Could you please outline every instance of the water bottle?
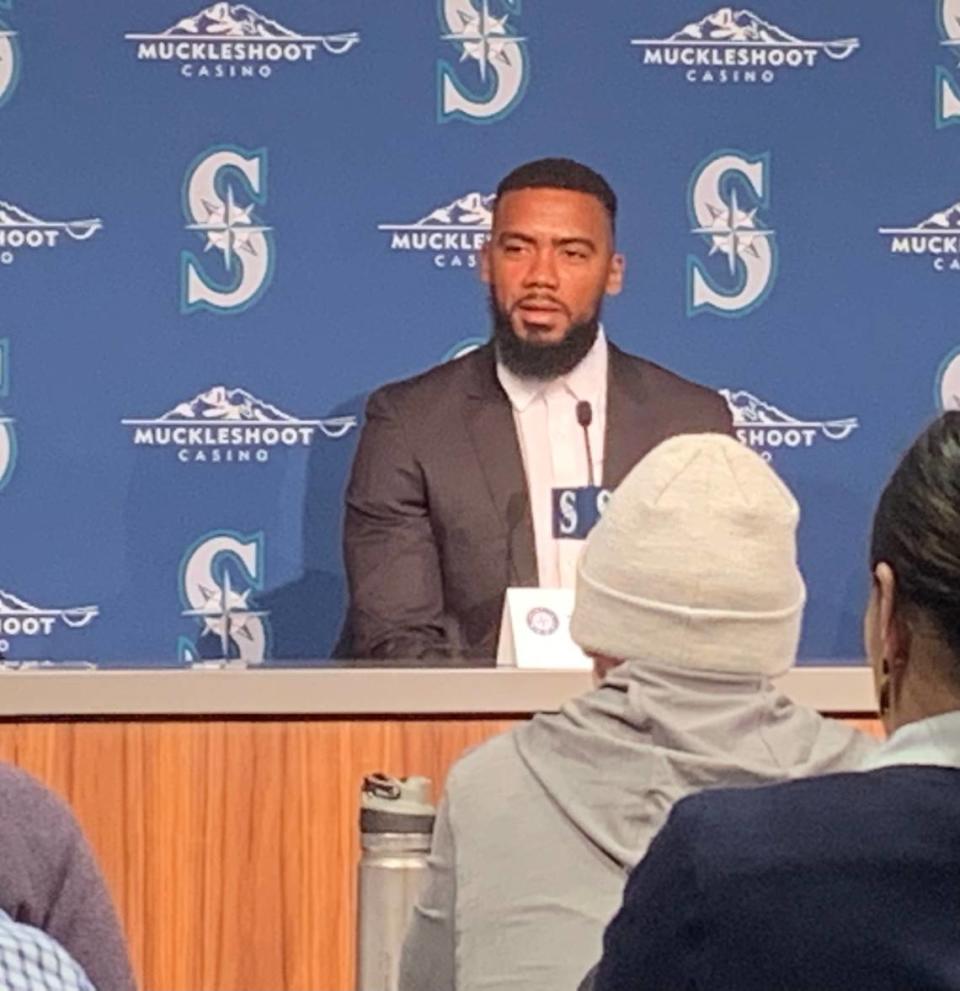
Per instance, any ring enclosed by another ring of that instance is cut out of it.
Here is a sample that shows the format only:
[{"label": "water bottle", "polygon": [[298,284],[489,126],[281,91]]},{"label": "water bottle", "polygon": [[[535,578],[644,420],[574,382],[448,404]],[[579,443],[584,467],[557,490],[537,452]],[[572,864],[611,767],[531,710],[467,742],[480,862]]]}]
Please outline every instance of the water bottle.
[{"label": "water bottle", "polygon": [[358,874],[357,991],[397,991],[400,958],[404,938],[427,864],[427,856],[430,850],[435,811],[430,799],[431,781],[423,776],[397,780],[382,773],[364,777],[360,806],[361,855]]}]

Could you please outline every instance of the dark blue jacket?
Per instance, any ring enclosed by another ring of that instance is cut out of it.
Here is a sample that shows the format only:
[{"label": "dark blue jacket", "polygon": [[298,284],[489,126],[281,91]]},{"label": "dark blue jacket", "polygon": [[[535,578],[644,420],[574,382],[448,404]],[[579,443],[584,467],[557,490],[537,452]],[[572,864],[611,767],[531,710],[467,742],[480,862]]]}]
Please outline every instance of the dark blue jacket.
[{"label": "dark blue jacket", "polygon": [[898,765],[870,772],[835,775],[749,790],[711,790],[680,801],[628,882],[621,909],[605,933],[603,957],[594,984],[596,991],[683,991],[698,989],[746,991],[938,991],[960,988],[960,769]]}]

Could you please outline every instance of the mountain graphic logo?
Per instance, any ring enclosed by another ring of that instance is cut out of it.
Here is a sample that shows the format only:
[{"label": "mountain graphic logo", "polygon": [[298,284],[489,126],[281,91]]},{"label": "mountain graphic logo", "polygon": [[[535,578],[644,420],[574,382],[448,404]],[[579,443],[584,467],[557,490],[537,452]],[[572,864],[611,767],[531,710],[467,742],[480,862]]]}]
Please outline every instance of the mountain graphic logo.
[{"label": "mountain graphic logo", "polygon": [[960,203],[957,203],[944,210],[936,212],[918,225],[919,229],[932,230],[942,230],[947,229],[960,230]]},{"label": "mountain graphic logo", "polygon": [[816,40],[797,36],[765,19],[750,9],[722,6],[696,21],[690,22],[665,37],[640,37],[630,39],[632,45],[643,49],[643,64],[678,67],[685,69],[688,82],[772,82],[774,69],[812,68],[821,54],[833,61],[845,61],[860,47],[859,37],[848,37]]},{"label": "mountain graphic logo", "polygon": [[82,241],[86,240],[103,227],[103,221],[99,218],[82,219],[63,221],[45,221],[11,203],[0,200],[0,231],[23,230],[66,232],[73,240]]},{"label": "mountain graphic logo", "polygon": [[377,230],[389,233],[391,251],[431,252],[436,268],[476,268],[476,255],[488,239],[491,227],[495,195],[473,191],[432,210],[417,220],[405,223],[380,223]]},{"label": "mountain graphic logo", "polygon": [[168,36],[185,34],[193,36],[201,35],[232,38],[249,37],[274,38],[292,38],[299,37],[296,33],[244,4],[235,5],[225,2],[217,2],[194,15],[182,18],[173,26],[161,33]]},{"label": "mountain graphic logo", "polygon": [[495,194],[486,195],[476,192],[470,192],[446,205],[436,208],[418,220],[407,224],[380,224],[377,229],[386,231],[399,230],[471,231],[476,230],[489,231],[492,224],[492,216]]},{"label": "mountain graphic logo", "polygon": [[935,212],[914,224],[898,227],[877,227],[878,233],[889,240],[890,253],[895,255],[924,256],[931,258],[934,271],[960,271],[960,201]]},{"label": "mountain graphic logo", "polygon": [[730,7],[722,7],[698,21],[690,24],[670,35],[668,40],[676,41],[701,40],[762,43],[767,44],[803,44],[800,39],[767,22],[749,10],[735,10]]},{"label": "mountain graphic logo", "polygon": [[193,400],[181,403],[160,417],[160,421],[175,420],[193,422],[225,421],[300,422],[296,418],[257,398],[245,390],[238,388],[230,389],[220,384],[196,396]]},{"label": "mountain graphic logo", "polygon": [[833,441],[845,441],[860,425],[858,417],[846,417],[820,420],[812,419],[800,419],[785,412],[776,406],[745,390],[723,388],[718,390],[725,400],[732,416],[734,428],[739,439],[751,447],[763,449],[785,447],[812,447],[817,435]]},{"label": "mountain graphic logo", "polygon": [[64,233],[70,240],[80,242],[88,240],[104,226],[100,218],[52,221],[43,219],[7,201],[0,200],[0,265],[11,264],[14,260],[16,252],[21,249],[44,249],[57,248]]},{"label": "mountain graphic logo", "polygon": [[[332,55],[344,55],[359,43],[361,35],[355,30],[322,34],[305,34],[295,31],[248,5],[216,2],[190,15],[182,17],[169,27],[152,33],[127,32],[124,39],[137,43],[137,61],[169,61],[181,63],[181,75],[187,78],[215,77],[220,78],[266,78],[271,75],[273,63],[312,62],[320,50]],[[203,63],[216,63],[216,67]]]},{"label": "mountain graphic logo", "polygon": [[889,234],[904,233],[908,234],[919,233],[926,233],[932,231],[960,231],[960,201],[942,210],[936,211],[928,217],[911,226],[896,228],[878,228],[878,232],[882,234]]},{"label": "mountain graphic logo", "polygon": [[122,425],[131,428],[134,446],[174,447],[181,462],[239,463],[268,462],[271,450],[298,447],[310,447],[317,429],[327,438],[336,440],[345,437],[359,423],[355,414],[320,418],[302,418],[294,416],[240,388],[216,385],[154,417],[121,419]]},{"label": "mountain graphic logo", "polygon": [[21,636],[31,637],[40,636],[49,636],[59,622],[70,629],[83,629],[99,615],[99,607],[94,605],[46,608],[37,606],[4,589],[0,589],[0,653],[5,655],[10,647],[10,638]]}]

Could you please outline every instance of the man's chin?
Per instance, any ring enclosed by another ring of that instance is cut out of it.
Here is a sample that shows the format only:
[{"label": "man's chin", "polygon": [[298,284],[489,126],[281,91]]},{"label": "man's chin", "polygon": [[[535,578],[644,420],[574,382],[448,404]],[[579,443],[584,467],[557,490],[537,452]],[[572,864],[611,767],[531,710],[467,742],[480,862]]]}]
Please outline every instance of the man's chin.
[{"label": "man's chin", "polygon": [[522,320],[512,325],[515,335],[521,340],[534,346],[551,346],[559,344],[565,340],[569,334],[572,326],[569,322],[561,325],[555,325],[526,320]]},{"label": "man's chin", "polygon": [[595,319],[550,332],[550,327],[541,332],[529,334],[527,327],[519,334],[511,322],[505,319],[500,324],[495,321],[494,336],[499,360],[511,371],[520,377],[541,380],[551,380],[569,373],[583,359],[594,343],[598,330],[598,323]]}]

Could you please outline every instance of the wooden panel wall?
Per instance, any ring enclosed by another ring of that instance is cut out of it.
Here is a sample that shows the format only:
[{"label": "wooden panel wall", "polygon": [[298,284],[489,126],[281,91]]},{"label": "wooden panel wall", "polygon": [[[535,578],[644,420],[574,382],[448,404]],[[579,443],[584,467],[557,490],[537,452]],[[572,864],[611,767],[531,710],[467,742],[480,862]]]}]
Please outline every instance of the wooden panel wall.
[{"label": "wooden panel wall", "polygon": [[398,774],[423,773],[441,783],[448,766],[464,749],[509,726],[508,721],[340,721],[0,723],[0,757],[31,771],[70,801],[97,852],[123,918],[141,985],[150,991],[289,989],[344,991],[353,987],[357,790],[364,773],[386,769]]},{"label": "wooden panel wall", "polygon": [[[427,774],[440,786],[448,768],[463,750],[512,725],[511,720],[456,719],[452,720],[372,720],[68,722],[0,722],[0,757],[33,773],[69,800],[96,850],[123,919],[141,986],[150,991],[347,991],[353,987],[357,790],[364,774],[381,769],[398,775]],[[861,727],[875,732],[875,721],[864,720]]]}]

